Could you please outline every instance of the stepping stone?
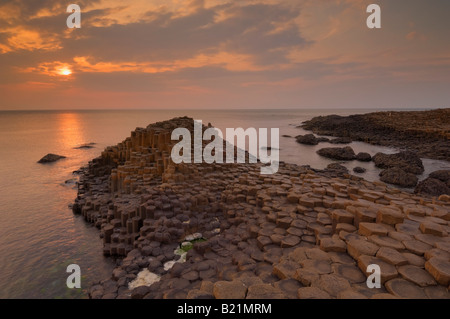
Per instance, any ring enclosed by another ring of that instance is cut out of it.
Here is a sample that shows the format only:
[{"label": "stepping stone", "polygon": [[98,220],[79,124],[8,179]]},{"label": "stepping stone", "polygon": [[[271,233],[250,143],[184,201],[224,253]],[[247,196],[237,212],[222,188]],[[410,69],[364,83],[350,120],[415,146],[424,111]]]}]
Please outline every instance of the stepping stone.
[{"label": "stepping stone", "polygon": [[219,281],[214,284],[213,292],[215,299],[245,299],[247,288],[241,281],[237,280],[235,281]]},{"label": "stepping stone", "polygon": [[409,264],[423,268],[424,268],[426,260],[424,258],[412,253],[406,252],[408,253],[403,252],[402,255],[407,259]]},{"label": "stepping stone", "polygon": [[379,249],[380,248],[376,245],[368,241],[361,239],[351,239],[347,244],[347,248],[348,254],[356,260],[361,255],[375,256],[375,255]]},{"label": "stepping stone", "polygon": [[324,275],[320,277],[319,281],[316,282],[312,285],[316,285],[333,297],[337,297],[338,294],[343,291],[347,290],[351,288],[350,283],[345,279],[335,275],[331,274],[332,275]]},{"label": "stepping stone", "polygon": [[398,224],[403,223],[404,218],[403,214],[399,211],[393,209],[385,208],[381,208],[377,213],[377,223],[382,223],[390,225],[394,225]]},{"label": "stepping stone", "polygon": [[389,281],[385,284],[386,289],[392,294],[396,296],[401,298],[414,299],[427,299],[427,295],[425,294],[424,289],[408,281],[403,279],[397,278],[398,279],[393,279]]},{"label": "stepping stone", "polygon": [[208,293],[204,291],[197,289],[193,289],[188,292],[186,299],[191,299],[195,300],[200,299],[214,299],[214,298],[213,294]]},{"label": "stepping stone", "polygon": [[441,237],[430,234],[418,234],[414,235],[414,237],[415,239],[427,244],[431,246],[435,246],[437,242],[442,242],[444,239]]},{"label": "stepping stone", "polygon": [[447,260],[434,257],[433,257],[425,263],[425,268],[434,278],[438,283],[445,286],[449,286],[450,282],[450,264]]},{"label": "stepping stone", "polygon": [[300,267],[297,263],[290,261],[283,261],[273,266],[273,274],[279,278],[281,280],[289,278],[293,278],[297,269]]},{"label": "stepping stone", "polygon": [[431,299],[450,299],[450,293],[445,287],[441,286],[437,285],[439,286],[429,286],[424,289],[427,296]]},{"label": "stepping stone", "polygon": [[346,252],[347,248],[347,246],[344,241],[334,238],[325,238],[321,240],[320,241],[320,249],[321,249],[326,252]]},{"label": "stepping stone", "polygon": [[368,276],[371,274],[367,272],[367,267],[372,264],[378,265],[380,267],[381,275],[381,283],[383,284],[388,281],[398,276],[398,273],[396,267],[383,261],[382,260],[375,257],[365,255],[361,255],[358,259],[358,266],[362,272]]},{"label": "stepping stone", "polygon": [[287,235],[289,236],[285,236],[281,242],[281,247],[284,248],[288,248],[293,247],[299,244],[301,240],[299,237],[291,235]]},{"label": "stepping stone", "polygon": [[435,244],[436,248],[443,250],[450,253],[450,242],[438,242]]},{"label": "stepping stone", "polygon": [[261,249],[265,248],[263,247],[272,244],[272,242],[270,238],[266,236],[260,236],[258,237],[257,238],[257,246]]},{"label": "stepping stone", "polygon": [[425,252],[424,256],[426,260],[428,260],[434,257],[446,260],[449,262],[450,262],[450,253],[447,253],[449,252],[436,248],[434,248],[430,250],[426,252]]},{"label": "stepping stone", "polygon": [[285,299],[285,296],[281,290],[272,286],[271,284],[257,284],[249,287],[248,290],[247,294],[246,299]]},{"label": "stepping stone", "polygon": [[289,228],[291,223],[293,220],[293,218],[289,217],[285,217],[280,219],[279,220],[278,218],[276,222],[277,226],[285,229]]},{"label": "stepping stone", "polygon": [[299,264],[302,261],[308,259],[308,258],[305,252],[307,249],[308,248],[300,247],[298,248],[297,248],[288,255],[289,260],[293,261]]},{"label": "stepping stone", "polygon": [[347,231],[345,232],[351,233],[357,230],[357,228],[353,225],[345,223],[340,223],[338,224],[337,224],[335,229],[335,233],[339,233],[342,230]]},{"label": "stepping stone", "polygon": [[330,261],[320,260],[315,260],[307,259],[309,260],[304,260],[300,262],[300,264],[304,269],[308,269],[315,272],[319,274],[330,274],[332,271],[330,263]]},{"label": "stepping stone", "polygon": [[401,242],[407,240],[411,240],[413,239],[412,236],[407,234],[396,231],[390,231],[388,234],[388,236],[392,238]]},{"label": "stepping stone", "polygon": [[287,234],[289,234],[295,236],[301,237],[304,233],[301,229],[294,227],[289,227],[287,230]]},{"label": "stepping stone", "polygon": [[294,279],[285,279],[274,283],[273,286],[278,289],[289,299],[298,299],[298,294],[297,296],[298,289],[302,287],[302,284],[298,281]]},{"label": "stepping stone", "polygon": [[368,238],[370,242],[372,242],[379,246],[392,248],[398,250],[403,250],[405,249],[404,245],[400,242],[390,237],[384,236],[373,235]]},{"label": "stepping stone", "polygon": [[448,234],[443,227],[443,226],[433,222],[427,221],[425,221],[421,223],[419,228],[423,234],[430,234],[441,237],[445,237],[449,235]]},{"label": "stepping stone", "polygon": [[354,222],[355,226],[359,227],[359,224],[363,222],[375,223],[377,215],[375,211],[365,208],[357,208],[355,214],[355,218]]},{"label": "stepping stone", "polygon": [[346,279],[351,283],[362,283],[366,281],[366,277],[356,265],[338,264],[333,264],[332,267],[334,274],[338,275]]},{"label": "stepping stone", "polygon": [[400,253],[396,250],[388,247],[381,247],[378,252],[377,251],[376,257],[390,264],[395,266],[399,266],[408,264],[408,259],[406,258]]},{"label": "stepping stone", "polygon": [[337,224],[342,223],[353,224],[354,216],[354,215],[347,211],[342,209],[334,209],[332,213],[332,219],[334,227],[333,228],[335,229],[337,225]]},{"label": "stepping stone", "polygon": [[348,254],[344,253],[328,252],[330,253],[328,253],[333,263],[338,263],[348,265],[355,265],[355,262],[352,257],[351,258]]},{"label": "stepping stone", "polygon": [[278,246],[281,245],[282,239],[283,241],[285,236],[278,234],[273,234],[269,237],[272,243]]},{"label": "stepping stone", "polygon": [[298,298],[301,299],[331,299],[331,296],[326,292],[316,287],[303,287],[298,289]]},{"label": "stepping stone", "polygon": [[369,236],[374,235],[379,235],[386,236],[388,232],[387,228],[382,225],[383,224],[371,223],[363,222],[359,224],[359,227],[358,234],[369,237]]},{"label": "stepping stone", "polygon": [[411,240],[407,241],[404,241],[402,242],[407,250],[417,255],[422,256],[424,255],[424,253],[432,248],[433,247],[429,245],[417,240]]},{"label": "stepping stone", "polygon": [[401,224],[397,224],[395,225],[395,229],[399,232],[404,233],[410,235],[421,234],[421,231],[420,231],[418,226],[413,225],[405,223]]},{"label": "stepping stone", "polygon": [[403,278],[412,282],[419,286],[424,287],[429,286],[436,285],[436,282],[430,274],[422,268],[416,266],[410,265],[406,265],[404,266],[398,267],[398,271],[399,273]]},{"label": "stepping stone", "polygon": [[307,224],[308,223],[303,220],[299,219],[296,219],[292,221],[290,225],[291,227],[295,227],[301,229],[306,229],[307,225]]},{"label": "stepping stone", "polygon": [[295,279],[305,286],[311,286],[312,283],[319,280],[320,276],[320,275],[315,269],[305,268],[300,268],[296,270],[296,272],[293,279]]},{"label": "stepping stone", "polygon": [[330,262],[331,260],[330,255],[325,252],[321,250],[318,248],[314,248],[305,250],[305,251],[306,256],[310,259],[321,260]]}]

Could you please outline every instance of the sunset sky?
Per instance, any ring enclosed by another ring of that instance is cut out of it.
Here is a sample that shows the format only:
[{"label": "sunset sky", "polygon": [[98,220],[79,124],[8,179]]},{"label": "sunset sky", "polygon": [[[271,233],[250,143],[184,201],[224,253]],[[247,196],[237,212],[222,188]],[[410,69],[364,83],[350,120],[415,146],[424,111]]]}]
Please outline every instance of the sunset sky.
[{"label": "sunset sky", "polygon": [[[450,0],[179,0],[73,0],[66,2],[58,0],[0,0],[0,110],[37,109],[167,109],[196,108],[211,109],[254,108],[427,108],[450,107]],[[382,29],[371,30],[366,27],[366,7],[373,2],[382,7]],[[81,7],[81,29],[68,29],[66,8],[73,2]]]}]

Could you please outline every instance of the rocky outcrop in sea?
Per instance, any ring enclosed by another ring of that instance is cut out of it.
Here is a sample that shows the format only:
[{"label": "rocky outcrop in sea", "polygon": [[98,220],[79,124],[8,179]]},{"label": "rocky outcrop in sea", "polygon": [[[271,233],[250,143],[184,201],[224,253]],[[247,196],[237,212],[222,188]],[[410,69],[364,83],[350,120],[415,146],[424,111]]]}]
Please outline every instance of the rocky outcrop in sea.
[{"label": "rocky outcrop in sea", "polygon": [[[89,290],[90,298],[186,298],[191,299],[214,298],[256,299],[273,298],[372,298],[450,298],[450,196],[426,197],[400,191],[381,182],[368,182],[335,165],[323,171],[281,162],[278,173],[271,175],[260,175],[260,164],[174,164],[170,157],[171,149],[177,141],[171,141],[171,131],[178,127],[186,127],[192,132],[193,120],[185,117],[157,123],[133,131],[130,137],[115,146],[108,147],[80,173],[77,198],[73,206],[74,213],[79,214],[99,228],[105,255],[113,255],[121,258],[111,277],[98,281]],[[378,264],[381,269],[381,289],[370,289],[366,284],[369,264]]]}]

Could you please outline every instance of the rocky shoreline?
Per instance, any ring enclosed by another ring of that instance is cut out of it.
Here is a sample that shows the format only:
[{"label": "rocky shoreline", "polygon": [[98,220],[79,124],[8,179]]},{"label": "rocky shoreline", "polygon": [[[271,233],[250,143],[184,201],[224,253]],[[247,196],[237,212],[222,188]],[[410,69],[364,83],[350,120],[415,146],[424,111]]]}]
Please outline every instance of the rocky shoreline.
[{"label": "rocky shoreline", "polygon": [[[326,298],[450,298],[450,196],[425,197],[400,191],[381,182],[369,182],[334,167],[321,171],[282,162],[276,175],[260,175],[260,164],[174,164],[169,157],[175,141],[170,141],[171,131],[178,126],[193,130],[193,120],[185,117],[157,123],[136,130],[123,142],[108,148],[81,171],[78,187],[78,194],[72,210],[98,227],[104,246],[104,254],[122,257],[110,278],[99,281],[89,289],[89,297],[94,299],[125,298],[252,299],[277,298],[289,299]],[[381,268],[382,288],[370,290],[366,284],[368,264],[378,264]]]},{"label": "rocky shoreline", "polygon": [[360,141],[376,145],[393,147],[416,152],[420,157],[450,161],[450,108],[426,111],[394,112],[379,112],[346,116],[333,115],[316,117],[301,124],[302,128],[309,130],[319,135],[325,135],[346,138],[355,141]]}]

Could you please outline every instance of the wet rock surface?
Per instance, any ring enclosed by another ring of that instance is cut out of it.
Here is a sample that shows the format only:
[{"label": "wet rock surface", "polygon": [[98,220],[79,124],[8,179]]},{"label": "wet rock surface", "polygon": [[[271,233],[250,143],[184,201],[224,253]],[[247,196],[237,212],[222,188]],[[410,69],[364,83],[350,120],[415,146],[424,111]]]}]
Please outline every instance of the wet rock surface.
[{"label": "wet rock surface", "polygon": [[318,154],[324,157],[337,160],[354,160],[356,156],[352,148],[347,146],[348,147],[341,148],[337,147],[327,148],[323,148],[317,151]]},{"label": "wet rock surface", "polygon": [[[373,183],[348,174],[334,177],[307,167],[281,163],[278,173],[271,175],[260,175],[260,164],[174,164],[170,158],[170,151],[176,141],[170,141],[171,130],[177,127],[193,128],[192,118],[178,118],[136,129],[123,143],[107,148],[82,171],[78,185],[78,195],[72,209],[98,228],[104,245],[104,254],[119,257],[118,265],[110,277],[95,283],[89,290],[90,298],[146,299],[269,298],[449,298],[450,202],[403,192],[379,182]],[[371,290],[365,285],[367,264],[378,263],[382,270],[382,288]]]},{"label": "wet rock surface", "polygon": [[58,161],[58,160],[66,158],[67,157],[55,154],[50,153],[46,155],[39,160],[38,163],[50,163]]}]

